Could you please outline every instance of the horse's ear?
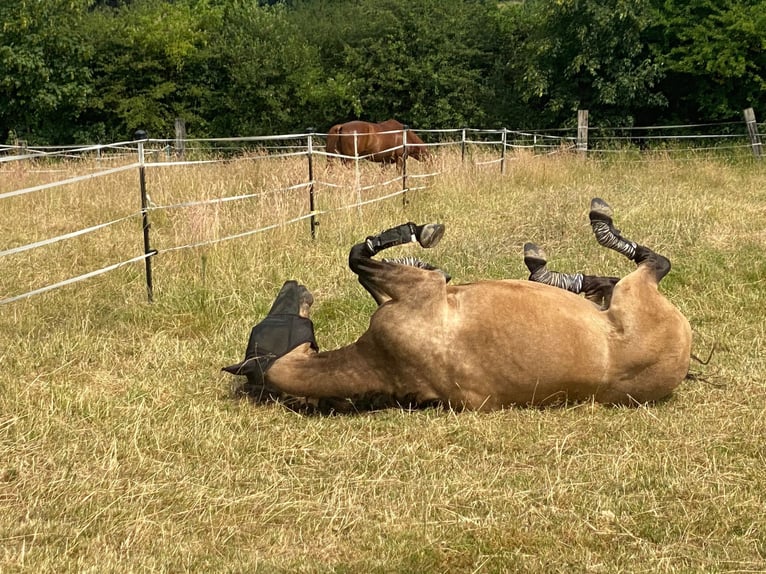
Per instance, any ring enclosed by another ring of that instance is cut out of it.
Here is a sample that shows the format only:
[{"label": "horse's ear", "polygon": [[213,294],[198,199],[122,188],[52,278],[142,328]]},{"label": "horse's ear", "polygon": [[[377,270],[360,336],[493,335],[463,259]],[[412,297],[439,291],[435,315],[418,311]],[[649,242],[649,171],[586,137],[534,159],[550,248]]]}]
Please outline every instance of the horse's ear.
[{"label": "horse's ear", "polygon": [[302,307],[310,307],[313,303],[313,297],[306,287],[293,280],[289,280],[284,283],[271,308],[268,315],[282,314],[289,315],[300,315]]}]

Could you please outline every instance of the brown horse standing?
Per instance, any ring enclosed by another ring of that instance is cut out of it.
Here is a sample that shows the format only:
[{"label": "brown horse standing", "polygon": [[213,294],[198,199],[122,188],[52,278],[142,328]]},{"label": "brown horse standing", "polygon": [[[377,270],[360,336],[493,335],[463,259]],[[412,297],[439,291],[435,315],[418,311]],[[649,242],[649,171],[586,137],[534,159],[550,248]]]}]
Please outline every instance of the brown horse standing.
[{"label": "brown horse standing", "polygon": [[[413,241],[430,248],[438,242],[445,228],[437,224],[418,226],[408,223],[368,238],[350,249],[349,265],[380,305],[371,318],[368,330],[354,343],[334,351],[318,352],[308,314],[313,299],[305,287],[293,281],[286,282],[268,316],[252,330],[244,362],[224,369],[247,377],[251,387],[299,397],[352,400],[359,405],[417,405],[438,403],[457,409],[496,409],[514,405],[542,405],[585,400],[614,404],[639,404],[668,397],[686,376],[690,360],[691,330],[687,319],[658,291],[658,284],[671,268],[667,258],[622,237],[612,224],[611,207],[597,198],[591,204],[590,221],[598,242],[638,263],[637,269],[620,280],[576,274],[566,275],[547,271],[541,251],[529,248],[526,254],[533,281],[497,280],[451,286],[443,273],[427,265],[372,259],[381,250]],[[575,294],[597,295],[599,304]]]},{"label": "brown horse standing", "polygon": [[[354,121],[335,125],[328,131],[326,146],[326,153],[343,156],[341,160],[346,166],[356,157],[367,159],[374,162],[400,164],[404,152],[403,139],[404,125],[393,118],[384,122],[376,123],[361,121]],[[406,130],[407,142],[407,155],[417,160],[425,159],[429,156],[426,146],[420,137],[414,131]],[[329,155],[328,160],[333,158]]]}]

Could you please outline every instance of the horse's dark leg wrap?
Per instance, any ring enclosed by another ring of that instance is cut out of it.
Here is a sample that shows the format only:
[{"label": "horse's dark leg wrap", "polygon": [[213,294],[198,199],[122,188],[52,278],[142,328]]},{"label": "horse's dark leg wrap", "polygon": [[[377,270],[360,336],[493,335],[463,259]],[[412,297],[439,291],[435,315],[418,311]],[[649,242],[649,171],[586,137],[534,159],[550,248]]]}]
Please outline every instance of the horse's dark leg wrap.
[{"label": "horse's dark leg wrap", "polygon": [[547,260],[544,251],[530,242],[524,245],[524,261],[530,272],[529,280],[542,283],[567,290],[576,294],[584,294],[586,298],[604,309],[608,308],[614,287],[619,280],[617,277],[606,277],[586,275],[580,273],[570,274],[547,270]]},{"label": "horse's dark leg wrap", "polygon": [[637,244],[622,237],[617,229],[614,228],[612,218],[613,212],[610,206],[605,202],[599,198],[594,198],[591,203],[591,207],[589,216],[592,229],[599,244],[622,254],[631,260],[635,260],[636,254]]},{"label": "horse's dark leg wrap", "polygon": [[528,242],[524,247],[524,262],[530,272],[529,280],[545,284],[564,289],[577,294],[583,292],[583,283],[584,277],[582,273],[572,274],[563,273],[547,270],[547,260],[544,251],[534,244]]},{"label": "horse's dark leg wrap", "polygon": [[603,246],[614,250],[624,255],[639,265],[646,262],[652,265],[658,283],[670,271],[671,265],[668,259],[648,248],[626,239],[620,235],[619,230],[615,229],[612,220],[613,211],[607,203],[598,198],[594,198],[591,203],[590,218],[591,226],[599,244]]},{"label": "horse's dark leg wrap", "polygon": [[389,274],[392,268],[401,264],[424,268],[422,264],[415,264],[411,261],[404,260],[400,261],[377,260],[373,259],[374,255],[388,248],[417,241],[424,249],[434,247],[440,240],[446,228],[441,224],[431,224],[419,225],[409,222],[384,231],[377,235],[367,237],[365,241],[352,246],[349,255],[349,267],[357,275],[362,286],[370,293],[377,303],[381,304],[393,296],[391,286],[383,288],[380,285],[382,274]]},{"label": "horse's dark leg wrap", "polygon": [[414,242],[418,242],[423,248],[430,248],[435,246],[441,238],[444,232],[444,226],[440,224],[433,224],[417,225],[411,222],[409,222],[386,230],[377,235],[367,237],[365,242],[372,254],[376,254],[385,249],[404,244]]},{"label": "horse's dark leg wrap", "polygon": [[385,249],[396,246],[417,241],[416,228],[415,224],[410,222],[384,231],[377,235],[367,237],[365,242],[372,255],[376,254]]}]

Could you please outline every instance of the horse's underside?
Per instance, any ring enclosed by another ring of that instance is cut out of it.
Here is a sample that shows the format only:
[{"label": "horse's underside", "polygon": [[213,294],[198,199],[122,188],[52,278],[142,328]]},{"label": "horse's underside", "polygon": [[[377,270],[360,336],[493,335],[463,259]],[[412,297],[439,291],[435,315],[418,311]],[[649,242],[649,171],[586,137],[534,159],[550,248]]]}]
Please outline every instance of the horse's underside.
[{"label": "horse's underside", "polygon": [[[362,121],[353,121],[333,126],[328,132],[326,148],[328,159],[332,159],[333,155],[340,155],[343,164],[349,164],[356,157],[362,157],[370,161],[382,163],[397,163],[401,162],[405,149],[403,135],[405,126],[396,120],[391,119],[378,123],[374,123]],[[419,160],[427,158],[428,154],[425,144],[417,134],[410,130],[406,130],[406,149],[408,157]]]},{"label": "horse's underside", "polygon": [[374,255],[387,248],[417,240],[425,248],[437,244],[444,226],[404,224],[351,247],[349,265],[379,305],[366,332],[354,343],[338,350],[318,352],[308,314],[312,299],[306,288],[293,281],[286,282],[268,317],[253,329],[244,362],[224,370],[248,376],[247,390],[260,396],[302,398],[313,404],[339,410],[439,404],[453,408],[490,410],[515,405],[545,405],[586,400],[614,404],[639,404],[668,397],[688,373],[692,330],[683,315],[658,291],[659,280],[671,269],[668,260],[650,250],[624,239],[612,226],[610,209],[598,199],[593,201],[590,219],[598,241],[638,262],[637,269],[622,279],[564,274],[548,271],[543,252],[531,245],[525,254],[532,281],[498,280],[452,286],[443,272],[429,266],[374,259]]}]

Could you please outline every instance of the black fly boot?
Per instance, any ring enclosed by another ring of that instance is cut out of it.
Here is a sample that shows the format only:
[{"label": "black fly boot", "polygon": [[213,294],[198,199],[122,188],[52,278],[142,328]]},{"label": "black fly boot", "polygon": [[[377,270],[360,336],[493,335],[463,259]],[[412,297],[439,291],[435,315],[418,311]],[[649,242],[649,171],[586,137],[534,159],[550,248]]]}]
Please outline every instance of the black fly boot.
[{"label": "black fly boot", "polygon": [[549,285],[567,290],[577,294],[582,293],[584,276],[580,273],[574,274],[568,274],[547,270],[547,259],[543,250],[533,243],[526,243],[524,246],[524,262],[530,272],[529,280]]},{"label": "black fly boot", "polygon": [[612,218],[613,212],[612,208],[603,200],[599,198],[594,198],[591,202],[590,212],[589,216],[592,229],[599,244],[622,254],[631,260],[636,260],[637,244],[622,237],[619,230],[614,227]]},{"label": "black fly boot", "polygon": [[444,233],[445,227],[441,224],[434,224],[418,225],[410,222],[384,231],[377,235],[367,237],[365,242],[370,252],[370,256],[374,255],[385,249],[396,246],[412,242],[417,242],[424,248],[430,248],[435,246],[440,240]]}]

